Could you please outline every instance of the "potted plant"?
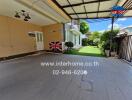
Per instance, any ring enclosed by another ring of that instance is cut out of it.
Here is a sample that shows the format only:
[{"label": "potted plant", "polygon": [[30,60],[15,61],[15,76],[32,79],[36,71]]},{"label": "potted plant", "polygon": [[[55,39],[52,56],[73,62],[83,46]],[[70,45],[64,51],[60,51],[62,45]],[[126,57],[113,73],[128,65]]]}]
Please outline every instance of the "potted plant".
[{"label": "potted plant", "polygon": [[74,44],[70,41],[69,42],[65,42],[65,46],[67,46],[67,51],[71,50],[73,48]]},{"label": "potted plant", "polygon": [[106,56],[109,57],[110,55],[110,42],[108,41],[106,42],[105,42],[103,46]]},{"label": "potted plant", "polygon": [[111,56],[114,57],[117,55],[117,51],[116,53],[118,46],[116,42],[114,42],[113,44],[112,42],[112,47]]}]

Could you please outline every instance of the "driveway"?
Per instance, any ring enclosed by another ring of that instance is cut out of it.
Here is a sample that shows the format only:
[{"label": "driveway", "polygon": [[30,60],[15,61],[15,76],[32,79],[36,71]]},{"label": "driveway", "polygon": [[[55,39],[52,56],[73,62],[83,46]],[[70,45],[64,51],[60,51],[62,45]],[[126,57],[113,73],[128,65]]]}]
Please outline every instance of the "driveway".
[{"label": "driveway", "polygon": [[[73,55],[50,54],[44,54],[42,55],[35,55],[17,59],[8,61],[0,62],[0,100],[132,100],[132,67],[118,59],[112,59],[96,57],[81,56]],[[82,63],[90,62],[88,63],[94,62],[98,62],[98,65],[80,66],[53,66],[41,65],[43,61],[44,62],[61,62],[59,61],[66,62],[66,61],[73,62],[84,62]],[[53,74],[53,70],[60,70],[58,71],[67,70],[73,70],[71,71],[78,70],[83,70],[87,71],[87,74],[81,74],[79,75],[74,73],[70,74],[66,73],[64,74],[60,73],[59,75],[55,75]]]}]

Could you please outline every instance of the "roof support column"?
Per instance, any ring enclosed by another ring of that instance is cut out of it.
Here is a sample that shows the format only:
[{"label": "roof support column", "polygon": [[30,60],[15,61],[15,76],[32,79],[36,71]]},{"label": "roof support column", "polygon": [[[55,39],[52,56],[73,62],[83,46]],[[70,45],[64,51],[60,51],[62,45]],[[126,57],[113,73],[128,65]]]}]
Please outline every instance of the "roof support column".
[{"label": "roof support column", "polygon": [[112,48],[112,44],[113,40],[112,42],[113,37],[113,33],[114,25],[114,17],[112,17],[111,25],[111,29],[110,40],[110,55],[111,57]]}]

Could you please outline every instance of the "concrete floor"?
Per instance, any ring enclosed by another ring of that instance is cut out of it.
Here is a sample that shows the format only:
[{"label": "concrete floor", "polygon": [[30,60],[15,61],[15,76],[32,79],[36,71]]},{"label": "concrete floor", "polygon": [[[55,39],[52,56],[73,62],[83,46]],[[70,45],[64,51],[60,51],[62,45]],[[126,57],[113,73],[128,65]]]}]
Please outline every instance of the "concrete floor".
[{"label": "concrete floor", "polygon": [[[64,55],[44,54],[42,55],[36,55],[9,61],[0,62],[0,100],[132,100],[132,67],[127,64],[119,60],[115,59],[101,58],[82,56]],[[44,67],[40,66],[41,61],[42,62],[46,62],[47,61],[68,61],[75,62],[73,61],[87,62],[98,61],[100,64],[100,66],[78,67]],[[84,69],[88,71],[88,75],[60,75],[56,76],[52,74],[52,69],[60,69],[58,70],[65,69],[65,70],[72,69],[70,70],[77,69]]]}]

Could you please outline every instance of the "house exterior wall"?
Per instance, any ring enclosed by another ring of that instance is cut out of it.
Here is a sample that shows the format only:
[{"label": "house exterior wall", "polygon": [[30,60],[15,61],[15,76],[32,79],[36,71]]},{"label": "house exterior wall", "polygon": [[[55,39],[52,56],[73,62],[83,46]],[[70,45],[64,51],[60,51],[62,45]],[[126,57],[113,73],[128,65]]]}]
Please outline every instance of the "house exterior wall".
[{"label": "house exterior wall", "polygon": [[[72,42],[73,42],[75,49],[77,46],[77,48],[81,46],[81,40],[82,42],[81,35],[82,34],[74,34],[71,30],[71,29],[76,29],[74,30],[79,31],[79,27],[77,25],[71,25],[73,26],[72,28],[70,24],[71,23],[67,23],[66,25],[65,23],[65,38],[66,36],[65,42],[71,41]],[[75,28],[74,27],[75,26]]]},{"label": "house exterior wall", "polygon": [[28,33],[28,32],[37,31],[42,31],[42,27],[37,25],[31,24],[30,23],[18,20],[8,17],[4,16],[0,16],[0,57],[6,57],[19,54],[31,52],[36,51],[36,46],[35,48],[36,43],[35,38],[29,36]]},{"label": "house exterior wall", "polygon": [[49,45],[50,42],[57,42],[57,41],[61,42],[65,41],[63,39],[64,32],[63,34],[63,24],[55,24],[51,25],[43,26],[44,42],[44,49],[46,50],[50,50]]}]

